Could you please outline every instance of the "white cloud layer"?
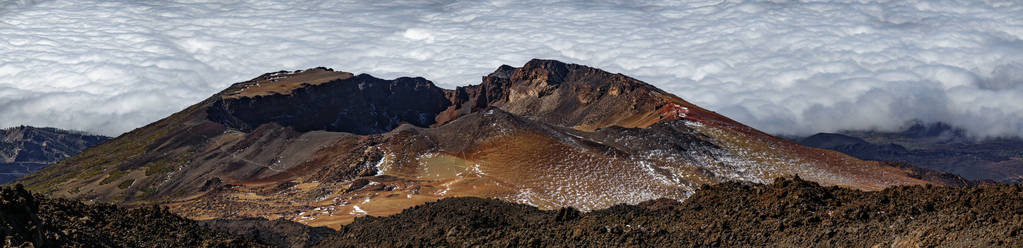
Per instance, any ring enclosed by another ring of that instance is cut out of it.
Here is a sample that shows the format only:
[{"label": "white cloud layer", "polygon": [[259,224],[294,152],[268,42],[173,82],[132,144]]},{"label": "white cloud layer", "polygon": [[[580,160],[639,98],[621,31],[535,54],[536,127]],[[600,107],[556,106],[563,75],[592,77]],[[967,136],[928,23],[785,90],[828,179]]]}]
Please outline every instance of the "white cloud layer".
[{"label": "white cloud layer", "polygon": [[113,135],[147,124],[205,98],[234,82],[246,80],[265,72],[324,66],[383,77],[424,76],[447,88],[474,83],[501,64],[520,65],[531,58],[549,58],[593,66],[634,76],[699,104],[771,133],[802,134],[843,129],[896,129],[910,119],[950,122],[980,136],[1023,135],[1023,3],[1014,0],[784,1],[455,1],[307,1],[301,2],[258,0],[212,1],[67,1],[0,1],[0,127],[25,124],[78,129]]}]

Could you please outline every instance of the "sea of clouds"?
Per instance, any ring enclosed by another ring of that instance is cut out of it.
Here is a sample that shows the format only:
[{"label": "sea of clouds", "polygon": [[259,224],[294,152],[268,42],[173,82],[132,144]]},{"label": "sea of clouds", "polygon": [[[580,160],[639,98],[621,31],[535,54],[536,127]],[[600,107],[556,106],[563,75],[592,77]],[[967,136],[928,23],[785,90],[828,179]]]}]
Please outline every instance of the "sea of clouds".
[{"label": "sea of clouds", "polygon": [[1014,0],[772,1],[738,0],[694,1],[515,1],[285,1],[253,0],[181,1],[0,0],[0,126],[29,125],[62,127],[114,136],[167,116],[212,95],[232,83],[247,80],[265,72],[323,66],[381,77],[423,76],[446,88],[475,83],[502,64],[519,66],[532,58],[547,58],[588,65],[630,75],[769,133],[805,134],[846,129],[897,130],[910,120],[941,121],[963,127],[978,137],[1023,135],[1023,3]]}]

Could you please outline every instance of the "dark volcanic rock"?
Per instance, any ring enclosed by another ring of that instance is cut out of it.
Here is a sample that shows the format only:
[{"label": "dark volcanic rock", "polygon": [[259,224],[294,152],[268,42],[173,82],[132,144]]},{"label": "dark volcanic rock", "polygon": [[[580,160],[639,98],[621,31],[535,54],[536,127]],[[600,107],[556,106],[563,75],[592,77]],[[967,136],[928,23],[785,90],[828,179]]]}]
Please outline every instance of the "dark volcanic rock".
[{"label": "dark volcanic rock", "polygon": [[328,236],[337,233],[334,230],[326,227],[313,227],[294,222],[279,219],[275,220],[270,220],[259,218],[249,218],[238,220],[215,220],[201,221],[203,226],[248,239],[256,240],[279,247],[306,247],[318,242]]},{"label": "dark volcanic rock", "polygon": [[128,209],[106,204],[84,204],[78,201],[59,199],[49,199],[29,193],[20,184],[13,187],[0,188],[0,237],[4,237],[4,247],[28,245],[36,247],[266,247],[266,246],[205,228],[195,222],[170,213],[166,208],[150,208]]},{"label": "dark volcanic rock", "polygon": [[280,94],[262,96],[219,99],[208,111],[211,120],[242,130],[249,131],[263,124],[272,122],[304,132],[314,130],[338,131],[359,134],[371,134],[387,132],[403,123],[408,123],[419,126],[428,126],[434,123],[435,116],[450,105],[444,91],[426,79],[404,77],[391,80],[384,80],[365,74],[326,83],[298,88],[286,95]]},{"label": "dark volcanic rock", "polygon": [[671,200],[659,200],[641,203],[637,206],[624,205],[577,215],[570,209],[543,211],[529,206],[479,198],[451,198],[406,210],[400,214],[385,218],[373,217],[359,218],[353,224],[343,227],[338,234],[319,243],[317,247],[352,247],[375,246],[408,247],[439,246],[521,246],[614,247],[629,246],[652,247],[683,247],[706,246],[741,247],[756,246],[779,247],[925,247],[940,246],[963,247],[1021,247],[1023,241],[1023,185],[998,185],[963,187],[900,186],[872,193],[835,187],[826,187],[796,178],[778,180],[768,185],[752,185],[733,182],[704,187],[683,203]]}]

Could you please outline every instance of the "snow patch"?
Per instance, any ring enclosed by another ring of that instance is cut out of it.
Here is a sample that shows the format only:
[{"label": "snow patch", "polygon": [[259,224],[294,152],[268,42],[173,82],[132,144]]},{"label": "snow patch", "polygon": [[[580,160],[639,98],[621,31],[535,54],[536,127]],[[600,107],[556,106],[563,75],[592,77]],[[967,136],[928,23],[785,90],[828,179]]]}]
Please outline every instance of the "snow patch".
[{"label": "snow patch", "polygon": [[368,212],[365,211],[357,205],[353,205],[353,208],[351,212],[349,212],[353,215],[368,215]]},{"label": "snow patch", "polygon": [[385,151],[379,160],[378,160],[374,166],[376,168],[377,172],[375,175],[376,176],[380,176],[385,174],[385,169],[383,166],[388,154]]}]

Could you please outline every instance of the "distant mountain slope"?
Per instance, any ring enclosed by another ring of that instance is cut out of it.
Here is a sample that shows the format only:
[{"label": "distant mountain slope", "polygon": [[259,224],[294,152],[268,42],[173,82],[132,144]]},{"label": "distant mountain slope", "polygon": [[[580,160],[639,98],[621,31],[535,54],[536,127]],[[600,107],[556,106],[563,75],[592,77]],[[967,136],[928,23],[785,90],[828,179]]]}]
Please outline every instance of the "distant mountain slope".
[{"label": "distant mountain slope", "polygon": [[728,181],[767,182],[778,176],[796,175],[824,184],[876,191],[892,185],[958,184],[963,181],[950,175],[935,175],[914,168],[860,160],[837,152],[805,147],[767,134],[700,107],[634,78],[589,67],[549,60],[533,60],[520,67],[502,66],[482,79],[480,84],[443,90],[424,78],[384,79],[321,68],[300,71],[268,73],[231,87],[178,113],[104,143],[20,180],[33,190],[59,196],[131,204],[160,203],[185,216],[198,219],[283,218],[316,226],[338,227],[358,216],[393,214],[428,201],[455,196],[491,197],[549,209],[571,206],[585,211],[660,198],[686,199],[701,185]]},{"label": "distant mountain slope", "polygon": [[1023,138],[971,139],[961,130],[942,123],[915,123],[898,132],[850,131],[838,133],[822,133],[803,138],[793,138],[794,141],[807,146],[835,150],[861,159],[891,161],[901,161],[925,168],[957,174],[972,180],[992,180],[1004,182],[1023,182]]},{"label": "distant mountain slope", "polygon": [[109,137],[85,134],[80,132],[63,130],[52,128],[40,128],[25,126],[0,129],[0,184],[3,184],[74,155],[88,147],[96,145],[110,138]]}]

